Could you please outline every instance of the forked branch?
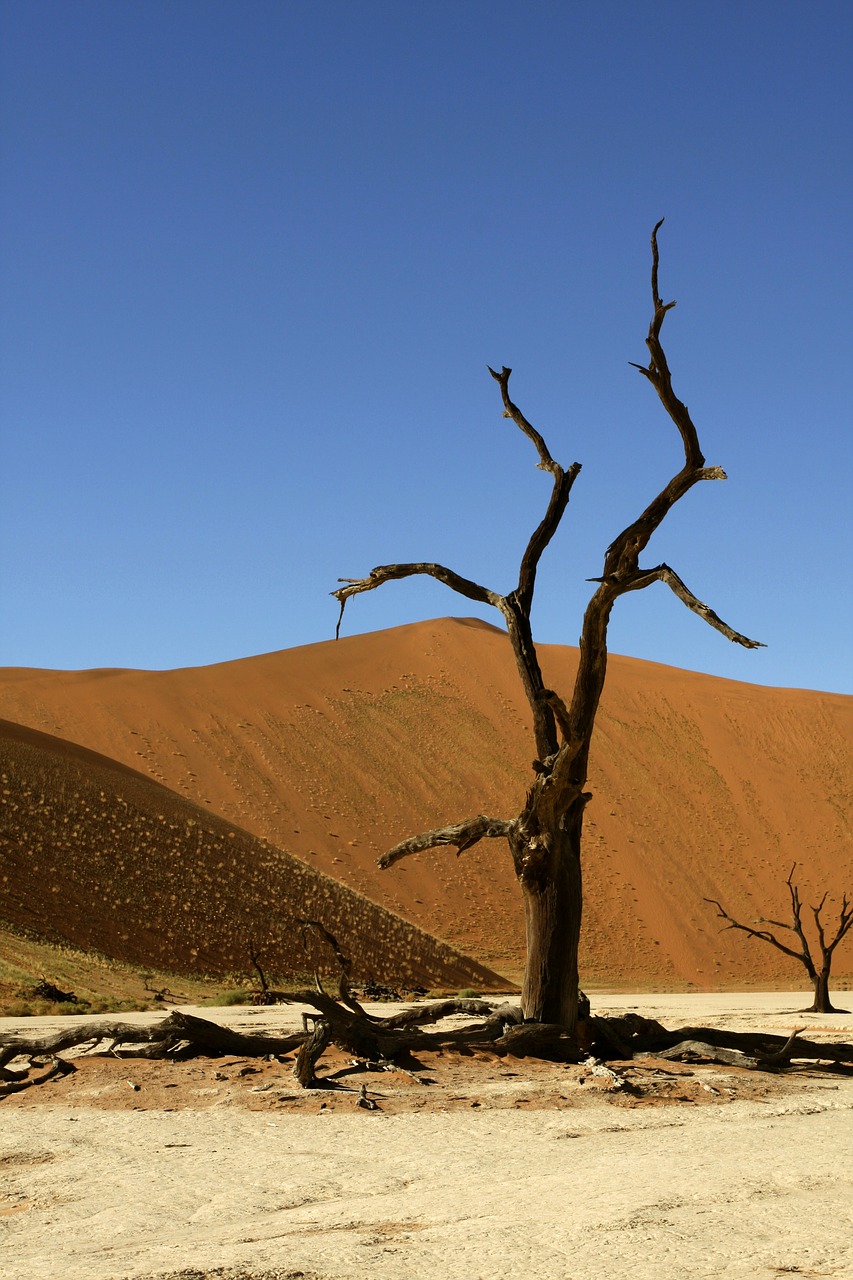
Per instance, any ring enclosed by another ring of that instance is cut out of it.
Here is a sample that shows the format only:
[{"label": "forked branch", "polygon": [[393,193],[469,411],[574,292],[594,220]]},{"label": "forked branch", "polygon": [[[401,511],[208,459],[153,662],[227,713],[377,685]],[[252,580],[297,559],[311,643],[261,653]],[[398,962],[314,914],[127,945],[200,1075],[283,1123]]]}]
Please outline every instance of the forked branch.
[{"label": "forked branch", "polygon": [[667,312],[676,306],[676,302],[663,303],[658,287],[659,255],[657,234],[664,221],[663,217],[656,225],[651,236],[652,260],[651,284],[654,310],[646,342],[651,357],[648,367],[634,365],[654,386],[667,412],[677,427],[682,438],[685,454],[685,466],[691,470],[703,469],[705,459],[700,449],[697,430],[690,417],[687,407],[674,393],[668,363],[660,341],[660,333]]},{"label": "forked branch", "polygon": [[[707,897],[703,900],[717,908],[718,917],[727,921],[724,930],[732,929],[745,932],[749,936],[765,941],[787,955],[807,965],[811,965],[811,955],[806,951],[798,951],[782,943],[770,930],[757,928],[737,920],[729,914],[718,900]],[[793,929],[793,926],[778,922],[759,919],[755,924],[772,924],[778,928]]]},{"label": "forked branch", "polygon": [[846,893],[843,897],[839,917],[839,924],[834,938],[830,943],[826,944],[824,929],[820,916],[827,894],[818,906],[812,908],[822,951],[826,956],[830,956],[836,947],[849,931],[853,925],[853,903],[849,902]]},{"label": "forked branch", "polygon": [[686,605],[732,641],[754,649],[761,645],[733,630],[687,589],[678,576],[665,564],[648,571],[640,569],[639,557],[673,506],[699,481],[726,479],[725,471],[718,466],[706,467],[697,432],[687,408],[673,392],[670,372],[660,337],[664,318],[675,302],[663,303],[658,285],[659,257],[657,234],[664,219],[659,220],[651,235],[652,265],[651,279],[653,310],[647,341],[651,359],[648,367],[635,365],[655,388],[664,407],[680,433],[684,452],[684,464],[637,518],[618,535],[607,549],[603,573],[596,581],[601,583],[586,611],[581,642],[581,656],[570,713],[575,736],[587,744],[577,757],[583,765],[606,672],[606,639],[609,616],[615,600],[628,591],[641,589],[656,581],[665,581]]},{"label": "forked branch", "polygon": [[542,555],[557,529],[567,506],[572,486],[581,469],[579,462],[565,470],[554,460],[543,438],[509,397],[508,387],[511,370],[504,366],[499,374],[490,367],[490,373],[500,385],[505,417],[509,418],[533,444],[539,457],[538,467],[553,476],[552,493],[544,516],[530,537],[521,560],[517,588],[504,596],[435,563],[397,564],[378,566],[364,579],[338,579],[344,584],[332,593],[341,606],[335,635],[338,639],[347,600],[354,595],[375,589],[388,581],[418,575],[431,576],[466,597],[496,607],[504,617],[520,677],[532,714],[538,755],[543,758],[557,750],[557,738],[552,710],[540,696],[544,686],[532,635],[530,619],[537,568]]},{"label": "forked branch", "polygon": [[674,571],[667,564],[663,563],[650,570],[638,570],[637,575],[625,585],[621,587],[619,594],[629,591],[644,588],[656,581],[664,582],[688,608],[731,641],[750,649],[765,647],[762,643],[751,639],[737,632],[721,619],[712,609],[697,598]]},{"label": "forked branch", "polygon": [[507,619],[511,630],[520,604],[528,622],[536,571],[540,558],[559,525],[568,502],[571,488],[582,467],[576,462],[566,470],[554,460],[541,434],[536,430],[509,396],[508,385],[512,370],[504,366],[499,374],[489,366],[489,371],[500,387],[505,417],[510,418],[533,444],[539,457],[538,468],[551,474],[554,482],[551,497],[544,517],[531,536],[522,558],[515,603],[509,604],[506,597],[466,578],[443,566],[432,563],[396,564],[377,567],[364,579],[339,578],[344,585],[332,593],[342,606],[336,632],[337,639],[347,599],[354,595],[372,590],[391,580],[420,575],[431,576],[466,597],[498,608]]},{"label": "forked branch", "polygon": [[[633,364],[653,385],[667,413],[679,431],[684,451],[684,464],[635,521],[622,531],[608,548],[601,582],[611,588],[611,599],[624,591],[643,587],[655,580],[654,576],[641,578],[638,566],[639,556],[674,504],[701,480],[726,480],[726,472],[719,466],[707,467],[699,443],[697,431],[686,406],[673,392],[671,375],[660,337],[664,318],[676,302],[662,303],[658,284],[659,256],[657,233],[664,222],[662,218],[656,225],[651,236],[653,314],[646,341],[651,358],[648,366]],[[683,598],[690,608],[694,607],[688,599],[696,600],[688,592]],[[737,634],[719,627],[731,640]],[[716,625],[708,615],[706,620]],[[754,642],[747,647],[757,647]]]}]

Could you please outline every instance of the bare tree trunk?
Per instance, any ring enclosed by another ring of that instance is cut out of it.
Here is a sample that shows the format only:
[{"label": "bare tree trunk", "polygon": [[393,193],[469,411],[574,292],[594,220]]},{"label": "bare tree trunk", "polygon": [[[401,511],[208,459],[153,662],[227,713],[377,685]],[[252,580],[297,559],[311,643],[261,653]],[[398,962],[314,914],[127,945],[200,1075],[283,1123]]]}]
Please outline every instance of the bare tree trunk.
[{"label": "bare tree trunk", "polygon": [[814,999],[810,1011],[822,1013],[829,1013],[838,1012],[831,1002],[829,991],[829,969],[816,972],[813,977]]},{"label": "bare tree trunk", "polygon": [[576,1031],[579,996],[578,950],[582,913],[581,833],[579,821],[566,830],[543,831],[542,838],[550,845],[546,863],[538,874],[520,875],[526,931],[527,955],[521,1003],[524,1020],[561,1025],[572,1035]]}]

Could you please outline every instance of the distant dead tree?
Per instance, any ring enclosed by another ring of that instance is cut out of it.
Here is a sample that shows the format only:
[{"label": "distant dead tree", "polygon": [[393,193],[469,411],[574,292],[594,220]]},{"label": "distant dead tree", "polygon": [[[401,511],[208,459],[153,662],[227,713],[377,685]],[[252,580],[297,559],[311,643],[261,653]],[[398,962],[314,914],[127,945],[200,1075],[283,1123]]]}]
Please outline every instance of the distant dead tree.
[{"label": "distant dead tree", "polygon": [[840,1012],[832,1005],[829,993],[829,982],[832,960],[835,949],[853,925],[853,905],[844,893],[835,937],[828,943],[821,915],[829,893],[824,893],[818,905],[810,907],[814,919],[821,962],[816,964],[802,924],[802,907],[797,886],[793,880],[796,862],[786,881],[791,901],[792,923],[787,923],[762,917],[755,921],[756,925],[767,925],[792,932],[799,942],[799,950],[782,942],[768,929],[761,929],[740,922],[733,918],[717,900],[709,898],[704,900],[715,906],[719,917],[728,922],[725,928],[743,931],[750,937],[765,941],[803,965],[813,985],[814,999],[810,1011],[823,1013]]},{"label": "distant dead tree", "polygon": [[521,1006],[525,1022],[556,1024],[573,1034],[578,1016],[578,950],[582,913],[581,841],[584,810],[591,796],[585,788],[593,729],[606,674],[608,621],[618,597],[662,581],[684,604],[731,641],[751,649],[760,645],[731,628],[693,594],[669,565],[640,566],[640,556],[671,508],[699,481],[726,479],[720,466],[707,467],[688,408],[676,397],[659,335],[666,315],[676,303],[663,303],[658,290],[659,253],[657,239],[662,219],[651,234],[653,315],[646,340],[650,364],[633,366],[650,382],[680,434],[685,463],[643,511],[607,548],[602,572],[583,618],[578,669],[570,702],[545,687],[529,622],[539,561],[562,519],[581,466],[577,461],[565,470],[552,456],[543,438],[509,397],[510,368],[489,371],[499,386],[505,413],[532,444],[538,457],[537,467],[551,476],[552,492],[544,516],[531,535],[521,560],[517,585],[505,596],[436,563],[390,564],[374,568],[366,579],[339,578],[344,585],[332,593],[340,603],[339,632],[345,606],[350,597],[375,589],[392,580],[427,574],[469,599],[495,607],[503,617],[532,716],[536,755],[533,778],[521,813],[512,818],[478,815],[407,839],[383,855],[378,864],[386,868],[406,856],[434,847],[451,846],[461,853],[486,837],[507,840],[522,893],[526,927],[527,955]]},{"label": "distant dead tree", "polygon": [[251,963],[258,975],[260,983],[260,991],[254,993],[252,997],[252,1004],[260,1006],[275,1004],[275,995],[270,990],[266,975],[260,963],[260,955],[253,940],[249,939],[247,947]]}]

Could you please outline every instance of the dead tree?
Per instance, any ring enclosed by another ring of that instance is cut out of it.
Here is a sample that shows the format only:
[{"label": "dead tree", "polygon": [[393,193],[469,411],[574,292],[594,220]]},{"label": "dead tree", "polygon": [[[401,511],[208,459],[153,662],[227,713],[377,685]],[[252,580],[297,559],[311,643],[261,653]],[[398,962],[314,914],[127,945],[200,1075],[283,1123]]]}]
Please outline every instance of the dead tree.
[{"label": "dead tree", "polygon": [[517,585],[507,594],[492,590],[436,563],[388,564],[373,569],[367,578],[338,580],[345,584],[333,593],[341,607],[337,634],[348,599],[394,580],[423,574],[434,578],[469,599],[495,607],[504,618],[522,684],[531,709],[536,753],[534,775],[521,813],[511,819],[481,815],[404,840],[378,860],[383,868],[415,852],[448,844],[461,853],[486,837],[507,840],[523,898],[528,948],[521,1006],[525,1020],[560,1025],[573,1034],[578,1016],[578,950],[582,910],[581,841],[585,805],[592,796],[585,790],[593,729],[606,674],[608,621],[615,602],[623,595],[663,581],[683,603],[730,640],[751,649],[759,644],[735,631],[700,601],[667,563],[641,567],[639,557],[673,505],[700,481],[726,479],[722,467],[707,467],[688,409],[675,394],[660,335],[666,314],[676,303],[663,303],[658,290],[658,233],[662,219],[651,234],[653,316],[646,341],[650,357],[648,365],[634,365],[653,387],[680,435],[685,460],[682,466],[633,523],[618,534],[606,552],[603,571],[585,613],[580,640],[579,666],[569,704],[544,685],[529,621],[539,560],[560,525],[581,466],[577,461],[565,470],[552,456],[544,440],[509,395],[510,368],[489,371],[499,385],[506,416],[535,447],[538,468],[551,476],[552,490],[547,509],[523,551]]},{"label": "dead tree", "polygon": [[260,964],[260,957],[253,940],[251,938],[248,943],[248,949],[250,960],[258,975],[260,983],[260,991],[255,993],[252,997],[252,1003],[261,1006],[272,1005],[275,1001],[274,994],[270,990],[266,975]]},{"label": "dead tree", "polygon": [[791,924],[762,917],[754,923],[792,932],[799,943],[799,949],[785,944],[768,929],[762,929],[742,923],[733,918],[717,900],[709,898],[704,899],[716,907],[718,916],[728,922],[724,928],[745,932],[749,937],[765,941],[804,966],[813,986],[814,998],[810,1011],[824,1013],[841,1012],[832,1005],[829,992],[829,979],[834,951],[853,925],[853,905],[844,893],[842,900],[837,929],[833,938],[828,943],[821,915],[829,893],[825,892],[817,905],[810,908],[814,918],[821,961],[816,963],[802,923],[802,906],[797,886],[793,881],[796,862],[786,881],[790,895],[792,919]]}]

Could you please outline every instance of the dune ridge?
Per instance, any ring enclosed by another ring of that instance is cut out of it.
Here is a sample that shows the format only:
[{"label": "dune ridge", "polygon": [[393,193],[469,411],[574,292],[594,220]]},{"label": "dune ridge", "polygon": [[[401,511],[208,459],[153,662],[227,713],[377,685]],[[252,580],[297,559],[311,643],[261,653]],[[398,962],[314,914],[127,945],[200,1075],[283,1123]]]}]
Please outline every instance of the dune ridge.
[{"label": "dune ridge", "polygon": [[[500,972],[517,977],[524,955],[519,894],[507,851],[500,842],[482,843],[457,860],[452,850],[419,855],[380,873],[375,857],[405,836],[480,812],[512,817],[523,800],[533,754],[528,714],[505,633],[474,619],[441,619],[200,668],[165,672],[0,670],[0,716],[106,754],[298,858]],[[797,966],[767,947],[724,932],[703,898],[719,898],[747,919],[786,911],[785,876],[797,861],[804,900],[853,888],[851,809],[853,766],[853,699],[810,691],[763,688],[612,655],[593,748],[585,842],[585,928],[582,949],[583,979],[592,985],[683,986],[788,985],[801,979]],[[568,696],[578,656],[569,646],[540,646],[546,682]],[[853,977],[853,947],[841,947],[834,962],[837,978]]]}]

